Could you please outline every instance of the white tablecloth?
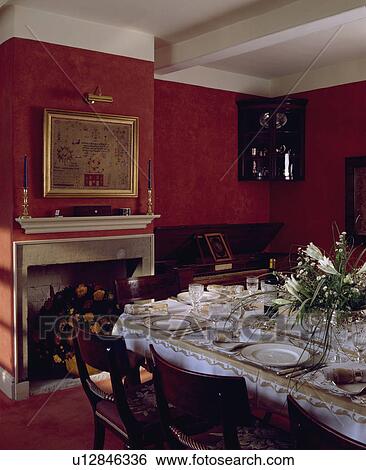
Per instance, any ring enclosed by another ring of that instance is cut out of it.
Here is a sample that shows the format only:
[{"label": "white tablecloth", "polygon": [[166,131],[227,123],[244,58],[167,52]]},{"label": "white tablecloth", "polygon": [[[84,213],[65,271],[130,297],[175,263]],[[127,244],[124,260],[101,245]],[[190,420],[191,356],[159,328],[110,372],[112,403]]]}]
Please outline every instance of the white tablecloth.
[{"label": "white tablecloth", "polygon": [[213,347],[202,333],[198,333],[173,339],[168,337],[164,332],[153,330],[149,332],[142,322],[122,316],[115,326],[113,334],[124,335],[128,349],[149,357],[149,345],[152,344],[159,354],[175,365],[190,370],[204,373],[229,376],[240,376],[245,378],[250,400],[256,406],[271,412],[287,415],[286,397],[290,393],[311,413],[336,430],[366,444],[366,399],[354,401],[348,397],[335,395],[315,387],[311,382],[311,378],[306,376],[304,380],[289,380],[282,376],[278,376],[272,371],[263,369],[244,362],[238,355],[230,355]]}]

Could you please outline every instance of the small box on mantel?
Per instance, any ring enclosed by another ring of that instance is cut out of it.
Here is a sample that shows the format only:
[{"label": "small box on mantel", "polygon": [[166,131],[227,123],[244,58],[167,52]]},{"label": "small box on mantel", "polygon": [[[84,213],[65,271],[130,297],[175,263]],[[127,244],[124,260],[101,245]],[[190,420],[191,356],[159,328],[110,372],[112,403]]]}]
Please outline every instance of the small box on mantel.
[{"label": "small box on mantel", "polygon": [[91,206],[85,205],[83,206],[74,206],[74,216],[78,217],[97,216],[111,216],[112,214],[112,210],[111,206],[93,205]]}]

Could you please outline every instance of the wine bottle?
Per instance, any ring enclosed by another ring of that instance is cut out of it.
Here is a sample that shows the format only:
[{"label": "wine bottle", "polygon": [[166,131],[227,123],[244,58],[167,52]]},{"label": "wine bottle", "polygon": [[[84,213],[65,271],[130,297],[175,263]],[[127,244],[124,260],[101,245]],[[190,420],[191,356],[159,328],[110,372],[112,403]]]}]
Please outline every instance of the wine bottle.
[{"label": "wine bottle", "polygon": [[275,268],[276,268],[276,258],[270,258],[269,263],[269,273],[266,277],[264,281],[264,291],[269,293],[268,297],[264,300],[264,314],[270,316],[274,315],[278,311],[278,307],[272,304],[273,299],[277,297],[277,287],[279,283],[279,280],[276,274]]}]

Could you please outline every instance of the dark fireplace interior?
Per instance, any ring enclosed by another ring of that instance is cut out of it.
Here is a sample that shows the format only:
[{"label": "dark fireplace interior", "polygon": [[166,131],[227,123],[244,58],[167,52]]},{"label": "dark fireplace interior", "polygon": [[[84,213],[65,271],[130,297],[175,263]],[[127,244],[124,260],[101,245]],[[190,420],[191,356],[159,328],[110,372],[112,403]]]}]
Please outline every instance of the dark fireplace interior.
[{"label": "dark fireplace interior", "polygon": [[63,376],[62,364],[51,368],[42,366],[43,362],[35,359],[35,346],[38,339],[37,334],[34,333],[35,327],[40,321],[39,313],[49,300],[52,295],[62,291],[65,288],[70,286],[74,288],[81,284],[88,286],[94,286],[98,285],[107,292],[114,293],[114,279],[129,277],[133,276],[136,270],[141,264],[141,259],[130,259],[128,260],[114,260],[90,262],[59,264],[55,265],[33,266],[28,268],[28,356],[29,360],[28,367],[28,378],[31,382],[37,380],[55,379]]}]

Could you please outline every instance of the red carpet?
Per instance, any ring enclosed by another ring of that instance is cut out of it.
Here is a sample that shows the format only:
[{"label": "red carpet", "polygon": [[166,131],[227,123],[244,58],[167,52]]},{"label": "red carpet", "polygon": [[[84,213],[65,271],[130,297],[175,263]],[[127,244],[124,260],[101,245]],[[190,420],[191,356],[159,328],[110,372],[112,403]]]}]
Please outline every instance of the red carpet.
[{"label": "red carpet", "polygon": [[[93,426],[92,411],[81,387],[75,389],[59,391],[53,394],[38,395],[23,401],[11,401],[0,392],[0,449],[92,449],[93,441]],[[116,436],[106,431],[105,449],[122,449],[122,443]]]},{"label": "red carpet", "polygon": [[[12,401],[0,392],[0,449],[62,449],[66,450],[81,449],[92,449],[94,432],[93,425],[92,411],[81,387],[58,391],[52,394],[37,395],[23,401]],[[122,441],[107,430],[106,434],[105,449],[117,450],[123,448]],[[273,424],[288,431],[288,423],[286,419],[279,417],[274,417]],[[262,413],[257,411],[256,415],[261,417]]]}]

